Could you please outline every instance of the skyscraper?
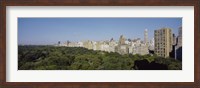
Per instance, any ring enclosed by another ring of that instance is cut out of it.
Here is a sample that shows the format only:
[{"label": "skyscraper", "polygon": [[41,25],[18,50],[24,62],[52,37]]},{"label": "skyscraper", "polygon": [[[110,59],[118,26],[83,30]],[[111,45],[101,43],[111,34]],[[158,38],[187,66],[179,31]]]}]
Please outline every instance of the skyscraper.
[{"label": "skyscraper", "polygon": [[119,39],[119,43],[117,47],[116,46],[116,51],[121,54],[127,54],[128,52],[128,45],[125,43],[126,39],[122,34]]},{"label": "skyscraper", "polygon": [[181,47],[182,47],[182,27],[180,27],[178,31],[178,36],[177,37],[178,39],[177,44],[178,48]]},{"label": "skyscraper", "polygon": [[144,43],[147,44],[148,44],[148,31],[149,30],[145,29],[144,34]]},{"label": "skyscraper", "polygon": [[155,54],[157,54],[159,56],[166,57],[164,58],[169,57],[169,55],[172,50],[173,39],[172,38],[172,32],[170,28],[162,28],[158,30],[156,30],[154,31],[154,35],[155,43],[154,41],[155,45]]},{"label": "skyscraper", "polygon": [[177,41],[177,45],[175,47],[175,59],[177,59],[181,61],[182,61],[182,27],[180,27],[178,31]]},{"label": "skyscraper", "polygon": [[151,50],[154,50],[154,38],[152,38],[149,43],[148,45],[150,46],[148,47],[150,51]]},{"label": "skyscraper", "polygon": [[119,39],[119,45],[124,45],[125,43],[125,38],[122,34]]},{"label": "skyscraper", "polygon": [[177,41],[176,36],[175,34],[171,35],[173,36],[173,45],[176,45],[176,39]]}]

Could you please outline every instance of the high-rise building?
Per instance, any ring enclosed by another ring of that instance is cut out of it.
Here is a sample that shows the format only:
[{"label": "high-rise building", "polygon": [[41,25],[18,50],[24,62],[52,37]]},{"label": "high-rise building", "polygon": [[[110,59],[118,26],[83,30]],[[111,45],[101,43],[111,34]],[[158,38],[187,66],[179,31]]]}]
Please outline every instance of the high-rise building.
[{"label": "high-rise building", "polygon": [[116,51],[121,54],[128,54],[129,52],[129,50],[128,45],[124,45],[126,44],[122,45],[118,45],[116,48]]},{"label": "high-rise building", "polygon": [[83,43],[83,47],[87,48],[88,49],[93,49],[93,46],[92,41],[86,40],[88,41],[84,41]]},{"label": "high-rise building", "polygon": [[155,30],[154,33],[154,38],[155,42],[154,40],[155,45],[154,43],[155,47],[155,54],[157,54],[159,56],[166,57],[164,58],[169,57],[169,55],[172,50],[173,39],[172,38],[172,32],[170,28],[162,28],[158,30]]},{"label": "high-rise building", "polygon": [[175,58],[176,52],[175,53],[176,50],[175,49],[177,45],[177,38],[175,34],[173,32],[172,37],[173,40],[172,45],[172,51],[170,53],[170,57]]},{"label": "high-rise building", "polygon": [[149,30],[145,29],[144,34],[144,43],[147,44],[148,44],[148,31]]},{"label": "high-rise building", "polygon": [[61,42],[59,40],[57,46],[61,46]]},{"label": "high-rise building", "polygon": [[116,46],[116,51],[121,54],[127,54],[128,52],[128,46],[125,42],[126,40],[124,36],[122,34],[119,39],[118,46]]},{"label": "high-rise building", "polygon": [[125,40],[126,40],[124,36],[122,34],[119,39],[119,45],[124,45],[125,44]]},{"label": "high-rise building", "polygon": [[174,33],[173,36],[173,45],[176,45],[176,37]]},{"label": "high-rise building", "polygon": [[109,41],[109,52],[115,52],[115,48],[117,45],[113,38]]},{"label": "high-rise building", "polygon": [[178,34],[177,39],[178,37],[177,45],[178,47],[182,47],[182,27],[180,27],[178,31]]},{"label": "high-rise building", "polygon": [[153,52],[154,48],[154,38],[152,38],[149,43],[149,48],[148,46],[149,50],[152,50]]},{"label": "high-rise building", "polygon": [[175,59],[177,59],[181,61],[182,61],[182,27],[180,27],[178,31],[177,41],[177,45],[175,47]]}]

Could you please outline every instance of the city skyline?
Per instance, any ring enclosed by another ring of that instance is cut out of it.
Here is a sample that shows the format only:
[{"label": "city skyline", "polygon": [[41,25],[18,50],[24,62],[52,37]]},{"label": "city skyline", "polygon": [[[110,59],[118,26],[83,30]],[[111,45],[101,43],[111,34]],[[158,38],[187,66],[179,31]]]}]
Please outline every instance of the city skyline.
[{"label": "city skyline", "polygon": [[173,33],[178,34],[178,28],[183,25],[182,24],[182,18],[18,18],[18,44],[29,45],[51,45],[56,43],[60,41],[64,42],[69,40],[75,42],[87,40],[96,41],[109,40],[112,38],[117,41],[118,41],[120,35],[124,35],[127,39],[130,38],[130,39],[139,38],[142,40],[144,39],[144,30],[148,28],[148,37],[150,41],[154,36],[154,30],[156,30],[164,27],[168,27],[173,29]]}]

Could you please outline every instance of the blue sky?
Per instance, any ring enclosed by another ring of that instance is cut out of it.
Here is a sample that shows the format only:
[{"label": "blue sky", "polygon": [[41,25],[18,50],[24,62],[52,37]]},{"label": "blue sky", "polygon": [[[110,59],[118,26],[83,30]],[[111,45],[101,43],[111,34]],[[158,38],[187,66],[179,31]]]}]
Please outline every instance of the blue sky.
[{"label": "blue sky", "polygon": [[177,35],[179,26],[182,26],[182,18],[18,18],[18,44],[29,45],[48,45],[55,44],[59,41],[64,42],[68,40],[71,41],[77,41],[92,40],[96,41],[103,40],[109,40],[114,37],[114,40],[118,40],[121,34],[128,38],[132,39],[137,38],[141,38],[143,41],[144,35],[144,29],[148,29],[149,40],[153,38],[154,30],[156,30],[165,27],[171,28],[176,35]]}]

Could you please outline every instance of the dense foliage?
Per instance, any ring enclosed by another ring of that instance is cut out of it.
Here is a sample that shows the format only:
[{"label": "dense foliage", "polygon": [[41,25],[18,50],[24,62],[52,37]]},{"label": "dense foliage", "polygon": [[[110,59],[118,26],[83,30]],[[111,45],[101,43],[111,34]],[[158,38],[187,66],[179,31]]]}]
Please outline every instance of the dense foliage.
[{"label": "dense foliage", "polygon": [[163,70],[167,69],[174,70],[178,70],[182,69],[182,62],[179,61],[172,58],[165,58],[159,57],[155,55],[131,55],[133,54],[119,55],[121,54],[111,52],[111,53],[100,51],[89,50],[85,48],[79,47],[65,47],[45,46],[19,46],[18,49],[18,69],[21,70],[131,70],[129,69],[136,70]]}]

